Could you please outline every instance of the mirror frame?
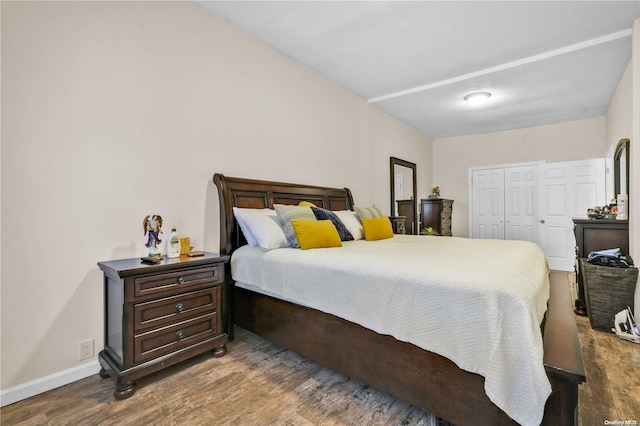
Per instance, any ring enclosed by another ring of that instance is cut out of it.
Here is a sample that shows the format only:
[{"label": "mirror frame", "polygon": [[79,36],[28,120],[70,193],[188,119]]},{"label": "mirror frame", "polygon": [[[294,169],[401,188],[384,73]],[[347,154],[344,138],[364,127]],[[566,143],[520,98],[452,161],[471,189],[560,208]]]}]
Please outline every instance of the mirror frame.
[{"label": "mirror frame", "polygon": [[620,193],[621,186],[620,177],[621,166],[620,162],[620,158],[623,152],[625,153],[625,164],[624,164],[626,180],[626,192],[628,195],[629,191],[630,180],[629,178],[630,158],[629,153],[630,139],[621,139],[618,143],[615,150],[614,155],[614,198]]},{"label": "mirror frame", "polygon": [[[413,208],[416,224],[420,222],[419,221],[417,210],[417,187],[416,164],[411,162],[394,157],[390,157],[390,215],[395,216],[395,187],[394,183],[395,169],[395,165],[406,167],[412,169],[413,173],[412,191],[413,197]],[[419,226],[414,226],[413,234],[417,235],[419,230]]]}]

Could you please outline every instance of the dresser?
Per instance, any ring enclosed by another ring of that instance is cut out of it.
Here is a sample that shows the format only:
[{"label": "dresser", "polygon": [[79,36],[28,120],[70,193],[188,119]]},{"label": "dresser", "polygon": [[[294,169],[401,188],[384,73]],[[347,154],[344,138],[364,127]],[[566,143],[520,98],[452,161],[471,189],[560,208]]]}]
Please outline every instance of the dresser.
[{"label": "dresser", "polygon": [[141,263],[140,258],[116,260],[97,263],[104,275],[104,347],[98,357],[101,366],[100,377],[111,377],[115,383],[114,398],[125,399],[135,394],[135,380],[205,352],[212,351],[213,356],[225,356],[230,320],[228,297],[228,285],[225,279],[225,265],[230,257],[206,252],[202,257],[182,256],[170,259],[166,257],[158,264],[150,265]]},{"label": "dresser", "polygon": [[411,199],[406,200],[397,200],[398,214],[399,217],[405,217],[404,224],[405,234],[416,234],[418,230],[414,227],[417,225],[416,221],[415,202]]},{"label": "dresser", "polygon": [[421,230],[431,227],[439,234],[445,236],[452,236],[452,229],[451,224],[453,200],[438,198],[433,199],[421,199],[420,209],[421,225]]},{"label": "dresser", "polygon": [[[620,248],[624,255],[629,255],[629,225],[627,220],[618,220],[578,218],[573,218],[575,239],[576,241],[576,259],[581,258],[587,258],[590,252],[613,248]],[[576,271],[577,298],[575,302],[575,314],[587,316],[585,296],[584,278],[576,261],[575,273]]]}]

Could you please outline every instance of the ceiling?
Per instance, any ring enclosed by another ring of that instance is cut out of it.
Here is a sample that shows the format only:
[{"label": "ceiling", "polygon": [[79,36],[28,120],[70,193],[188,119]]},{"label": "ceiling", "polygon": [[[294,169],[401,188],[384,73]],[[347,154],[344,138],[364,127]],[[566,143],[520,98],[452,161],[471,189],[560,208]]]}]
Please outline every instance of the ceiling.
[{"label": "ceiling", "polygon": [[[631,30],[634,19],[640,17],[640,0],[634,1],[407,1],[193,1],[200,6],[288,56],[356,93],[375,106],[433,138],[485,133],[577,120],[604,115],[631,56]],[[474,108],[462,98],[475,91],[486,91],[492,94],[487,105]]]}]

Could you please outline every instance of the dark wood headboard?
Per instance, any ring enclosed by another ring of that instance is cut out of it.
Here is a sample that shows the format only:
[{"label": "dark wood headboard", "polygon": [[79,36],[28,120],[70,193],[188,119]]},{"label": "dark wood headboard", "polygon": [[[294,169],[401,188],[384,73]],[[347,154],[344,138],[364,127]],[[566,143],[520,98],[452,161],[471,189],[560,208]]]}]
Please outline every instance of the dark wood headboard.
[{"label": "dark wood headboard", "polygon": [[233,207],[250,208],[273,208],[274,204],[283,204],[296,205],[302,201],[309,201],[320,207],[331,210],[353,210],[353,200],[351,192],[348,188],[335,188],[241,178],[225,176],[216,172],[212,178],[218,190],[220,210],[220,254],[229,255],[236,249],[247,243],[241,231],[235,220],[233,213]]}]

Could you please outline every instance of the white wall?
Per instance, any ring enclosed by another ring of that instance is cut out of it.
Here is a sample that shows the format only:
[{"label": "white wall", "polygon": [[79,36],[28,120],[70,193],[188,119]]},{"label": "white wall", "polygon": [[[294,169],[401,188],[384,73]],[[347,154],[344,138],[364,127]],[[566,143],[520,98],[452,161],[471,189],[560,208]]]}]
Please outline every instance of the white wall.
[{"label": "white wall", "polygon": [[[633,27],[632,40],[632,57],[615,92],[606,114],[606,129],[607,157],[612,157],[619,139],[630,138],[629,158],[630,164],[629,177],[630,181],[629,198],[630,254],[637,264],[640,257],[640,238],[637,234],[640,227],[640,105],[640,20],[636,20]],[[635,302],[635,316],[640,319],[640,278],[636,287]]]},{"label": "white wall", "polygon": [[174,226],[197,247],[217,251],[219,238],[217,191],[211,181],[212,173],[351,188],[357,204],[389,204],[389,155],[417,163],[421,191],[430,186],[431,140],[368,104],[364,100],[187,2],[2,2],[2,157],[1,386],[2,390],[78,366],[78,341],[94,337],[97,351],[103,344],[103,308],[102,277],[96,261],[145,255],[142,219],[147,214],[162,214],[166,230]]},{"label": "white wall", "polygon": [[508,131],[468,136],[436,139],[433,140],[433,184],[439,186],[442,198],[449,198],[454,200],[452,220],[452,231],[454,236],[469,237],[469,198],[468,169],[472,167],[538,161],[555,162],[602,158],[605,150],[605,121],[603,116],[589,119]]},{"label": "white wall", "polygon": [[[639,233],[640,227],[640,18],[634,21],[632,40],[632,58],[631,62],[632,78],[632,135],[630,143],[630,178],[629,201],[630,241],[630,254],[634,258],[637,265],[640,264],[640,237]],[[639,278],[635,295],[635,314],[637,319],[640,318],[640,276]]]},{"label": "white wall", "polygon": [[613,160],[614,151],[620,139],[631,138],[632,134],[632,66],[631,61],[626,68],[607,110],[605,117],[606,127],[606,151],[605,155],[609,171],[607,183],[607,195],[608,199],[615,197],[614,191]]},{"label": "white wall", "polygon": [[[432,143],[424,141],[424,136],[416,130],[394,119],[385,112],[372,108],[371,112],[370,131],[371,136],[370,143],[371,164],[370,187],[371,198],[387,214],[391,214],[390,197],[390,172],[389,157],[394,157],[416,163],[417,199],[424,198],[432,191],[432,164],[433,160]],[[405,192],[410,186],[412,181],[405,179]],[[414,141],[412,143],[398,144],[396,140]]]}]

